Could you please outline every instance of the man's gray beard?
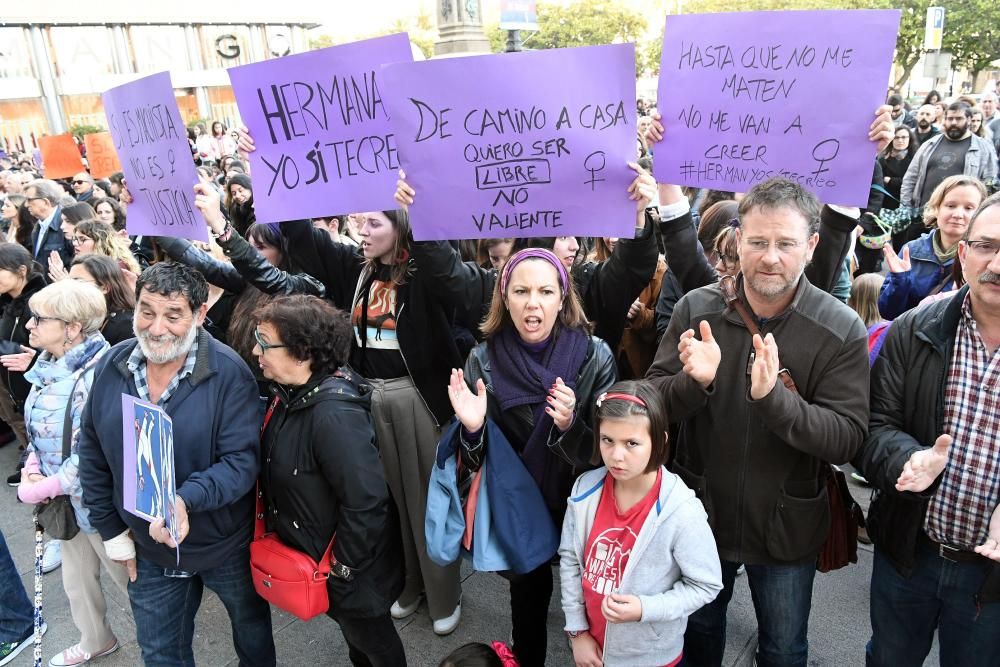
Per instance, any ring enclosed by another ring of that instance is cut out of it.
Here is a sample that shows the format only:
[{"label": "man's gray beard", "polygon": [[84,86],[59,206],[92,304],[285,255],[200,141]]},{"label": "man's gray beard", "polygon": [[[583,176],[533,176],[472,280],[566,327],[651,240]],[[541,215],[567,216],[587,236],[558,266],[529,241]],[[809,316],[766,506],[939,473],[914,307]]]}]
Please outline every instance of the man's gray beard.
[{"label": "man's gray beard", "polygon": [[165,352],[160,353],[152,351],[146,341],[150,334],[144,333],[137,333],[136,337],[139,345],[144,355],[148,361],[157,364],[163,364],[168,363],[188,354],[197,336],[198,327],[193,323],[184,337],[178,338],[169,346]]}]

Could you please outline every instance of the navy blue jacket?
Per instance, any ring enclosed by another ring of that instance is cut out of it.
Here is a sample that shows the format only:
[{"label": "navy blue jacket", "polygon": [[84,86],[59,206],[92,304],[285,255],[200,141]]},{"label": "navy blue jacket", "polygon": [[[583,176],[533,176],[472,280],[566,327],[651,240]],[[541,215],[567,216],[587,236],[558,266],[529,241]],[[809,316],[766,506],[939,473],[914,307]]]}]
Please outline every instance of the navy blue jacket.
[{"label": "navy blue jacket", "polygon": [[137,343],[134,338],[118,344],[106,353],[96,367],[93,387],[83,414],[79,453],[84,505],[89,509],[91,523],[106,541],[131,528],[138,556],[162,566],[190,571],[208,570],[226,562],[236,550],[247,546],[252,536],[254,505],[253,491],[259,470],[258,386],[245,362],[232,350],[201,329],[198,334],[197,360],[193,373],[182,381],[164,406],[173,421],[174,449],[177,491],[186,504],[191,531],[181,545],[179,567],[174,549],[152,541],[148,533],[148,522],[123,510],[122,394],[139,395],[126,362]]},{"label": "navy blue jacket", "polygon": [[71,243],[67,241],[61,229],[62,214],[61,207],[57,206],[42,244],[36,254],[35,250],[41,230],[41,221],[35,223],[31,236],[31,251],[35,260],[44,266],[48,266],[47,262],[51,251],[54,250],[58,252],[65,266],[70,266],[74,253]]},{"label": "navy blue jacket", "polygon": [[939,233],[936,229],[910,242],[903,247],[909,249],[911,270],[903,273],[888,273],[882,286],[878,302],[879,311],[883,318],[892,320],[918,305],[920,301],[931,294],[936,288],[938,292],[951,290],[954,284],[951,279],[953,259],[942,263],[936,256],[933,246],[933,237]]}]

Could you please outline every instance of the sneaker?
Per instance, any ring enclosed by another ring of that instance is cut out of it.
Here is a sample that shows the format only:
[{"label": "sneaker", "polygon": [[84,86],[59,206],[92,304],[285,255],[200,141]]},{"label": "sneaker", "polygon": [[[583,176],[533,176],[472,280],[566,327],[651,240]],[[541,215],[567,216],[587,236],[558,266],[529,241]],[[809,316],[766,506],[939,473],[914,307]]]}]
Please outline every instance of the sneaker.
[{"label": "sneaker", "polygon": [[51,658],[48,664],[51,667],[72,667],[87,664],[90,660],[102,657],[110,654],[116,651],[120,648],[120,644],[117,639],[114,639],[108,648],[94,654],[90,654],[83,651],[81,645],[78,644],[66,649],[57,655]]},{"label": "sneaker", "polygon": [[416,599],[409,605],[402,605],[399,600],[393,603],[390,609],[390,614],[393,619],[400,620],[408,617],[415,613],[419,607],[421,601],[422,595],[418,595]]},{"label": "sneaker", "polygon": [[61,566],[61,540],[49,540],[45,545],[42,560],[42,573],[46,574],[53,571]]},{"label": "sneaker", "polygon": [[870,486],[870,484],[866,478],[860,474],[856,472],[851,472],[851,478],[866,486]]},{"label": "sneaker", "polygon": [[433,631],[440,636],[448,635],[455,630],[461,618],[461,603],[459,603],[451,615],[445,618],[433,621]]},{"label": "sneaker", "polygon": [[[34,644],[34,629],[32,628],[28,635],[18,642],[0,642],[0,666],[6,665],[10,663],[25,649]],[[43,621],[40,632],[44,635],[47,631],[47,624]]]},{"label": "sneaker", "polygon": [[13,487],[19,486],[21,479],[21,470],[23,466],[19,464],[13,474],[10,475],[7,479],[7,485]]}]

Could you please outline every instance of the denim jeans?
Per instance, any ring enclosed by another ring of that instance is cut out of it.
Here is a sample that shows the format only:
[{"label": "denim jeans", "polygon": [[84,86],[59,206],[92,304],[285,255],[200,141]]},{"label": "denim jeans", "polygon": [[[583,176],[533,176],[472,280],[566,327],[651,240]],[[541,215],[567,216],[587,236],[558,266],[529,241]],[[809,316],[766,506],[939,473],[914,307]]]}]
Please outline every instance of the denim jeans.
[{"label": "denim jeans", "polygon": [[940,663],[942,667],[983,667],[997,665],[1000,652],[1000,603],[989,603],[978,605],[975,598],[991,567],[988,563],[956,563],[940,557],[927,542],[919,546],[914,570],[908,579],[900,575],[886,557],[876,547],[871,586],[871,602],[870,611],[873,635],[866,652],[867,666],[916,667],[922,665],[931,648],[935,628],[939,639]]},{"label": "denim jeans", "polygon": [[245,548],[233,554],[224,564],[210,570],[200,571],[189,577],[166,576],[164,568],[142,558],[137,559],[137,580],[127,586],[136,626],[137,639],[146,666],[194,667],[195,663],[192,647],[195,615],[200,605],[203,590],[206,586],[217,594],[227,611],[231,622],[233,643],[241,666],[249,667],[264,666],[270,667],[276,664],[269,604],[256,594],[250,574],[249,549]]},{"label": "denim jeans", "polygon": [[20,642],[33,630],[34,608],[25,591],[2,532],[0,531],[0,628],[0,643],[11,642]]},{"label": "denim jeans", "polygon": [[[745,565],[758,626],[758,645],[756,664],[760,667],[803,667],[807,664],[808,648],[807,634],[815,569],[815,562],[799,564],[779,565]],[[691,667],[717,667],[722,664],[726,641],[726,620],[727,608],[732,596],[739,563],[722,560],[723,589],[715,600],[690,616],[684,642],[684,662]]]}]

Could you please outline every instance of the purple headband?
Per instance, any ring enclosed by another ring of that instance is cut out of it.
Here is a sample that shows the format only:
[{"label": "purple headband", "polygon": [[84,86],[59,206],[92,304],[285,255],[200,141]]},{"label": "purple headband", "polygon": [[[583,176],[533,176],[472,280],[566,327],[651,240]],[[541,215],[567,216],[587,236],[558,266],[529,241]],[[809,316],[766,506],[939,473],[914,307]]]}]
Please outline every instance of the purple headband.
[{"label": "purple headband", "polygon": [[554,266],[559,274],[563,295],[568,294],[570,290],[568,274],[565,267],[551,251],[543,248],[527,248],[517,252],[508,259],[503,268],[501,275],[501,296],[505,295],[512,271],[522,261],[535,258],[542,259]]}]

